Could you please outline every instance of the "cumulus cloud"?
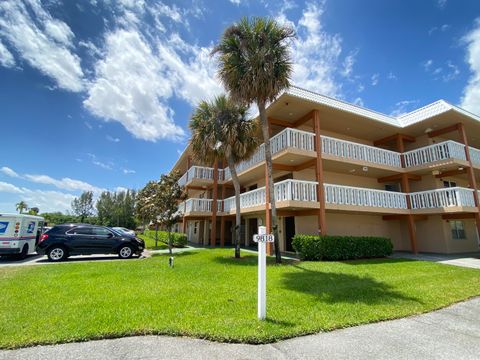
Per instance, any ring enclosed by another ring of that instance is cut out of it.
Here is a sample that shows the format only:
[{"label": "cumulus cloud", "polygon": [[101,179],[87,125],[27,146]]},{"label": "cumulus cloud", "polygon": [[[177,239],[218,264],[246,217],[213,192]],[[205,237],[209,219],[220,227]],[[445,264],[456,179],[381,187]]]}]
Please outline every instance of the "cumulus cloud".
[{"label": "cumulus cloud", "polygon": [[324,30],[321,19],[324,12],[324,1],[316,3],[311,2],[307,3],[298,22],[296,23],[288,19],[286,12],[294,6],[290,2],[286,1],[277,16],[277,20],[281,23],[287,24],[295,29],[297,37],[292,43],[293,77],[292,76],[293,83],[311,90],[324,94],[334,96],[340,96],[340,86],[336,81],[335,77],[338,72],[343,72],[347,76],[351,74],[353,65],[355,61],[355,52],[346,57],[343,66],[340,63],[340,57],[342,50],[341,44],[342,40],[338,34],[331,34]]},{"label": "cumulus cloud", "polygon": [[467,45],[467,62],[470,68],[471,74],[467,84],[463,91],[463,95],[461,101],[461,106],[470,111],[480,116],[480,18],[476,19],[474,29],[465,36],[464,40]]},{"label": "cumulus cloud", "polygon": [[93,114],[108,121],[118,121],[131,133],[137,138],[147,140],[155,140],[161,138],[181,139],[184,135],[184,131],[174,123],[173,118],[174,113],[166,101],[172,94],[172,88],[169,82],[162,74],[165,70],[144,38],[136,30],[125,30],[121,29],[106,35],[105,57],[98,61],[95,67],[96,76],[88,91],[88,96],[84,104]]},{"label": "cumulus cloud", "polygon": [[12,0],[5,0],[0,3],[0,36],[15,49],[21,58],[53,80],[58,87],[69,91],[78,92],[83,90],[83,73],[80,63],[80,58],[71,50],[74,46],[72,42],[74,35],[67,24],[52,17],[43,7],[39,0],[30,0],[23,2]]},{"label": "cumulus cloud", "polygon": [[35,190],[23,188],[23,193],[19,196],[19,200],[25,201],[29,206],[34,206],[39,208],[41,212],[54,212],[58,211],[65,212],[71,210],[71,204],[76,196],[74,195],[57,191],[47,191],[35,189]]}]

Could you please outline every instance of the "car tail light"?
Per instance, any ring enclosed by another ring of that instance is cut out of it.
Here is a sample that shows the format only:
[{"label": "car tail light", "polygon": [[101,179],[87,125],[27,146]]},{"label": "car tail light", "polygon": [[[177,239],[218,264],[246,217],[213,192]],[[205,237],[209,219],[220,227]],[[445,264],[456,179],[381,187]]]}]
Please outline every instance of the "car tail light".
[{"label": "car tail light", "polygon": [[39,240],[39,242],[41,242],[47,239],[48,239],[48,234],[42,234]]}]

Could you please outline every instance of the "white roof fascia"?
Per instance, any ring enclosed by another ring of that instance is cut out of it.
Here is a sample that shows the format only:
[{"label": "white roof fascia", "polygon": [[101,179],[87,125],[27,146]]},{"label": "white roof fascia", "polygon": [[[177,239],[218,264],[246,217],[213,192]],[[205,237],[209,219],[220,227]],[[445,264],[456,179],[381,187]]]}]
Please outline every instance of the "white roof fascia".
[{"label": "white roof fascia", "polygon": [[404,128],[432,117],[443,113],[452,110],[480,122],[480,117],[459,107],[442,100],[437,101],[403,115],[395,117],[384,114],[339,100],[304,89],[295,86],[291,86],[280,94],[278,98],[284,93],[288,95],[340,110],[348,112],[387,124],[393,126]]}]

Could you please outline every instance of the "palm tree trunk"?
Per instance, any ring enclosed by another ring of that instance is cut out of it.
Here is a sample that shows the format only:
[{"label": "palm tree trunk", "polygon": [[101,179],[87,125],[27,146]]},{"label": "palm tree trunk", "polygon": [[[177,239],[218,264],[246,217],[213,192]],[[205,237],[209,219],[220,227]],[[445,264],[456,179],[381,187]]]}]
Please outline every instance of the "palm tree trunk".
[{"label": "palm tree trunk", "polygon": [[241,226],[240,191],[240,184],[235,167],[233,159],[230,156],[227,160],[230,171],[235,192],[235,204],[236,214],[235,237],[234,241],[235,251],[235,258],[240,258],[240,248]]},{"label": "palm tree trunk", "polygon": [[257,104],[259,111],[260,116],[265,147],[265,155],[267,170],[267,178],[269,191],[269,195],[271,208],[271,215],[272,227],[274,238],[274,243],[276,263],[281,263],[281,257],[279,245],[278,225],[277,220],[277,216],[275,196],[273,179],[272,170],[272,160],[270,144],[270,138],[268,122],[267,116],[266,114],[265,103],[259,101]]}]

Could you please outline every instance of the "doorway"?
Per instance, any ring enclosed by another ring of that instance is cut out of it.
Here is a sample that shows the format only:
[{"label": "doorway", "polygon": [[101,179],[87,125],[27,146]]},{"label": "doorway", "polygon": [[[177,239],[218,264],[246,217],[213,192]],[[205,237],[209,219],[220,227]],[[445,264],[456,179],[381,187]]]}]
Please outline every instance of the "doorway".
[{"label": "doorway", "polygon": [[257,245],[258,244],[253,241],[253,237],[256,233],[257,235],[258,227],[258,222],[257,218],[252,218],[248,220],[248,237],[249,245],[252,247],[256,247]]},{"label": "doorway", "polygon": [[291,216],[290,217],[286,217],[284,218],[285,232],[285,251],[290,252],[294,252],[294,250],[292,244],[292,240],[295,235],[295,217]]}]

